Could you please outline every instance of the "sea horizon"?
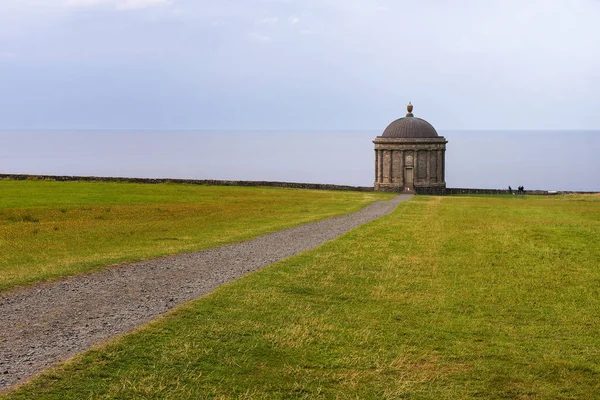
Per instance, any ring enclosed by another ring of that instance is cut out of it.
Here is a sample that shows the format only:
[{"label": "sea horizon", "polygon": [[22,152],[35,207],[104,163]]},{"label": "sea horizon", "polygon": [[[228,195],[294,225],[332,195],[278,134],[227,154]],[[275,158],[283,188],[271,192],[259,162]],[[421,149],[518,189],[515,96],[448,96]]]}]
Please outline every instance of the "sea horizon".
[{"label": "sea horizon", "polygon": [[[294,182],[364,186],[372,186],[374,179],[374,153],[372,140],[383,130],[255,129],[170,129],[1,129],[0,174],[85,176],[172,179],[203,179]],[[600,162],[595,152],[600,148],[600,130],[566,130],[438,129],[438,134],[448,140],[446,156],[446,187],[496,189],[521,186],[533,190],[583,191],[600,191]]]}]

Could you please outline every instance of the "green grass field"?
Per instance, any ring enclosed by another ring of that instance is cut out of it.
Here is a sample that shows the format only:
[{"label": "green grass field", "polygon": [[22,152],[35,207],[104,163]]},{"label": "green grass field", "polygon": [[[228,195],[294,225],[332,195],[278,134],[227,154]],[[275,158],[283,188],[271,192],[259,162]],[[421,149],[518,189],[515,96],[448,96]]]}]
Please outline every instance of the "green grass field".
[{"label": "green grass field", "polygon": [[150,185],[146,184],[0,180],[0,291],[27,284],[92,271],[112,264],[198,250],[239,241],[285,228],[358,210],[373,201],[390,199],[393,195],[376,193],[337,192],[285,189],[202,186],[171,184]]},{"label": "green grass field", "polygon": [[201,299],[188,303],[140,330],[80,355],[3,397],[7,399],[174,399],[295,398],[386,399],[400,398],[423,399],[600,399],[600,196],[514,198],[418,197],[403,204],[392,214],[361,227],[316,249],[273,265],[220,288]]}]

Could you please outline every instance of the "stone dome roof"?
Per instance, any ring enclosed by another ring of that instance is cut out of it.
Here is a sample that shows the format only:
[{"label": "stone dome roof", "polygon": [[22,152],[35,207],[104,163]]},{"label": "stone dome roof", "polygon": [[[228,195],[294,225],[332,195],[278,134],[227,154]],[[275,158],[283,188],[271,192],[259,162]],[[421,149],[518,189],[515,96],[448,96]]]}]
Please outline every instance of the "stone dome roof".
[{"label": "stone dome roof", "polygon": [[439,137],[434,127],[430,123],[420,118],[416,118],[412,113],[413,107],[410,103],[407,107],[408,112],[406,117],[400,118],[394,121],[386,128],[381,137],[392,138],[432,138]]}]

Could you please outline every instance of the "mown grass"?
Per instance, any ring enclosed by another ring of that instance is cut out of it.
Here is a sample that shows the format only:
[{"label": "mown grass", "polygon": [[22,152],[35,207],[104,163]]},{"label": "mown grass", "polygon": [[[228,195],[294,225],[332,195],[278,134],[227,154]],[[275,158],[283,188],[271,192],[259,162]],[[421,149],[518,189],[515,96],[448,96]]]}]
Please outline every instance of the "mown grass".
[{"label": "mown grass", "polygon": [[142,399],[246,399],[250,398],[429,399],[485,398],[490,399],[587,399],[600,398],[600,196],[564,197],[512,199],[456,197],[418,197],[402,205],[392,214],[357,229],[317,249],[276,264],[224,286],[202,299],[188,303],[142,329],[81,355],[1,398],[8,399]]},{"label": "mown grass", "polygon": [[27,284],[91,271],[112,264],[203,249],[237,241],[312,221],[355,211],[373,201],[388,199],[392,196],[375,193],[337,192],[267,188],[218,187],[171,184],[152,185],[121,183],[103,183],[0,180],[0,291]]}]

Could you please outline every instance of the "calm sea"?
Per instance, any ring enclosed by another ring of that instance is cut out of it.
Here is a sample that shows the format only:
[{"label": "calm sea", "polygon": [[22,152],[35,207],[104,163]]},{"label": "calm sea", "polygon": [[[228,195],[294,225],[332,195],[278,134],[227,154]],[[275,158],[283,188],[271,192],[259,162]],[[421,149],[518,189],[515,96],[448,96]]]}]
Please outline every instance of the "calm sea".
[{"label": "calm sea", "polygon": [[[0,131],[0,173],[171,178],[243,180],[263,180],[342,184],[371,186],[374,179],[374,154],[372,141],[381,131],[367,131]],[[526,189],[600,191],[600,131],[437,131],[447,139],[446,180],[448,187],[504,188],[524,185]]]}]

